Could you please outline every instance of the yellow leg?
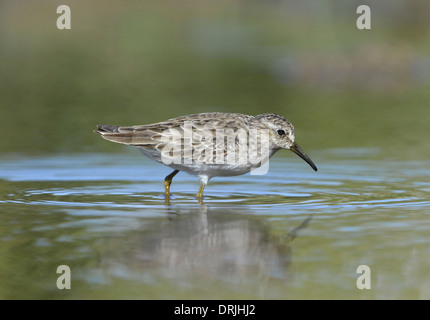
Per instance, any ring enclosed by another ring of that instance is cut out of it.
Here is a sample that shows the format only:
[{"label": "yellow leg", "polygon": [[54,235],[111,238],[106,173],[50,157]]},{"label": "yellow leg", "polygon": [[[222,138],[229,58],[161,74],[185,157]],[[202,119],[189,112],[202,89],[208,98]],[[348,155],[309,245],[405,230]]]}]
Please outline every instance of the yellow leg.
[{"label": "yellow leg", "polygon": [[203,204],[203,191],[205,187],[205,185],[206,184],[202,183],[196,196],[197,200],[198,200],[199,204]]},{"label": "yellow leg", "polygon": [[170,197],[170,186],[172,182],[173,177],[180,171],[178,170],[174,170],[172,173],[167,176],[166,177],[164,182],[165,192],[165,199],[169,199]]}]

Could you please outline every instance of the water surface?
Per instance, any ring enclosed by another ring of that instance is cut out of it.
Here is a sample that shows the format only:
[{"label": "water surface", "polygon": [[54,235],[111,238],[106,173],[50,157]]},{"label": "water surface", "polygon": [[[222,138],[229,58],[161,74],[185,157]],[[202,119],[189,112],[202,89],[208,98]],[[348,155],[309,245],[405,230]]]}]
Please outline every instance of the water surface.
[{"label": "water surface", "polygon": [[[3,157],[0,163],[1,212],[0,217],[0,298],[40,298],[63,299],[81,298],[196,299],[296,299],[300,298],[349,299],[430,299],[430,225],[429,220],[430,162],[381,159],[379,149],[332,149],[309,152],[320,170],[316,173],[294,155],[276,155],[271,159],[269,174],[261,176],[244,176],[213,179],[205,190],[204,205],[199,205],[194,197],[199,185],[198,179],[181,172],[172,183],[172,201],[165,206],[162,181],[170,169],[146,159],[134,150],[123,155],[111,154],[82,154],[35,157],[12,155]],[[72,276],[72,290],[59,290],[56,285],[58,265],[69,265]],[[371,290],[359,290],[356,285],[357,269],[361,264],[371,267]]]}]

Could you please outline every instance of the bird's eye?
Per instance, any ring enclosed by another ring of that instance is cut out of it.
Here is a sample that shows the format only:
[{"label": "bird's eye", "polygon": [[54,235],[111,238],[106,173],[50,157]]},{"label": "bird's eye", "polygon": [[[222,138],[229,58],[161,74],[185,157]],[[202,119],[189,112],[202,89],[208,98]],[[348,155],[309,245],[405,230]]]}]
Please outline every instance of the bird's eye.
[{"label": "bird's eye", "polygon": [[280,129],[281,130],[277,130],[277,133],[282,136],[283,135],[285,135],[285,131]]}]

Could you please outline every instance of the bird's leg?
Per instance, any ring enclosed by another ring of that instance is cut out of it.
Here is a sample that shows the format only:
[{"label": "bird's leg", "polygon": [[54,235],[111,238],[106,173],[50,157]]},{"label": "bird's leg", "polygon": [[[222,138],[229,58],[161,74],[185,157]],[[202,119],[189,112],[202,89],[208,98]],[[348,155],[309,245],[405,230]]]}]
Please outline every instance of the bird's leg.
[{"label": "bird's leg", "polygon": [[167,176],[166,177],[164,182],[165,192],[165,199],[169,199],[170,197],[170,186],[172,182],[173,177],[180,171],[178,170],[174,170],[172,173]]},{"label": "bird's leg", "polygon": [[202,182],[198,192],[196,196],[197,199],[199,204],[203,204],[203,191],[205,187],[206,184],[203,183]]}]

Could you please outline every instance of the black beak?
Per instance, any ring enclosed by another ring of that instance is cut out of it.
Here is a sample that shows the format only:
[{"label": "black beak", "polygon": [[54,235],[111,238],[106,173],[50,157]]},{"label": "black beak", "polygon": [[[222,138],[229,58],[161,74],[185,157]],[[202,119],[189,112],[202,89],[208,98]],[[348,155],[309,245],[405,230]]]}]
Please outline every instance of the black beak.
[{"label": "black beak", "polygon": [[290,151],[292,151],[293,152],[309,164],[314,170],[315,171],[317,171],[317,168],[313,162],[309,157],[300,147],[300,146],[295,143],[291,146]]}]

